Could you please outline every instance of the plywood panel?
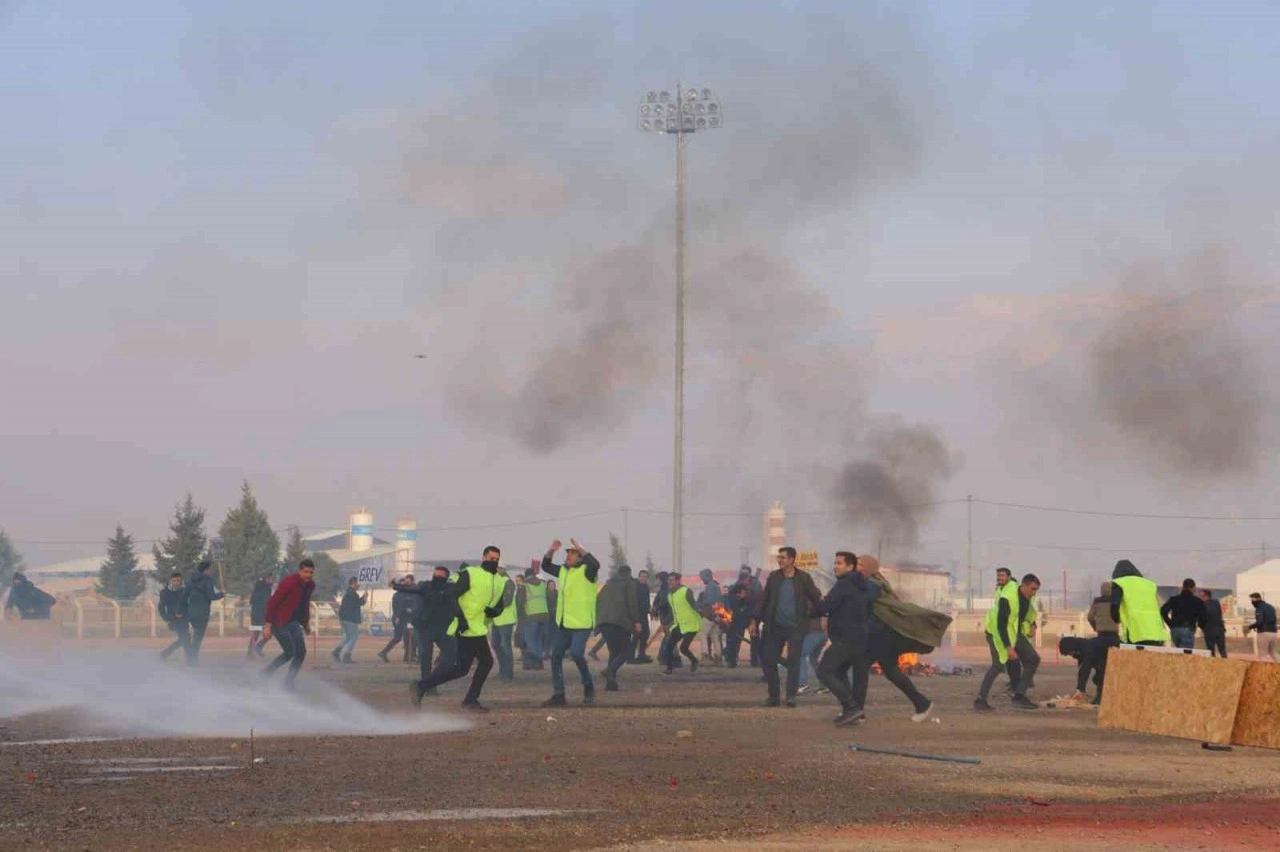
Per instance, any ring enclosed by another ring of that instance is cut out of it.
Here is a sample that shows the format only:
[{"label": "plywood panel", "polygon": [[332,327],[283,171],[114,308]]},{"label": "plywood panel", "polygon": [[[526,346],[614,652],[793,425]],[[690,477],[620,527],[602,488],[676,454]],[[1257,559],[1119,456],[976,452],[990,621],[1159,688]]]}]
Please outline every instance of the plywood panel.
[{"label": "plywood panel", "polygon": [[1231,740],[1233,744],[1276,748],[1280,748],[1280,664],[1260,662],[1254,662],[1249,664],[1242,688]]},{"label": "plywood panel", "polygon": [[1248,661],[1219,659],[1131,650],[1112,649],[1108,657],[1104,697],[1099,716],[1099,726],[1226,744],[1231,741],[1240,694],[1249,665]]}]

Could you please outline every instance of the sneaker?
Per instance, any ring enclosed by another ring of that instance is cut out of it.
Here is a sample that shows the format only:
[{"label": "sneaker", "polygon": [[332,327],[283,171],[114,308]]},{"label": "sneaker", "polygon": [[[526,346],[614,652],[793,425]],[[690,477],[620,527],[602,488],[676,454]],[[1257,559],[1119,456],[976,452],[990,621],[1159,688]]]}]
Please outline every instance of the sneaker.
[{"label": "sneaker", "polygon": [[489,708],[483,705],[477,700],[471,701],[463,701],[461,706],[465,710],[480,713],[486,713],[490,712]]},{"label": "sneaker", "polygon": [[765,700],[764,706],[769,707],[780,707],[780,699],[776,697],[770,697]]},{"label": "sneaker", "polygon": [[583,702],[585,706],[593,705],[595,700],[595,692],[594,687],[589,687],[584,689]]},{"label": "sneaker", "polygon": [[807,683],[803,683],[798,686],[797,693],[799,695],[805,694],[809,691],[809,687]]},{"label": "sneaker", "polygon": [[830,689],[823,687],[819,687],[815,692],[816,695],[823,695],[830,694]]},{"label": "sneaker", "polygon": [[342,662],[348,664],[354,664],[354,660],[350,655],[342,657]]},{"label": "sneaker", "polygon": [[331,655],[335,661],[340,661],[341,657],[341,651],[340,647],[332,650]]},{"label": "sneaker", "polygon": [[1038,704],[1032,701],[1022,694],[1018,694],[1013,696],[1011,703],[1014,708],[1025,710],[1036,710],[1040,709]]},{"label": "sneaker", "polygon": [[389,663],[389,659],[385,651],[381,651],[377,653],[377,657],[385,663]]},{"label": "sneaker", "polygon": [[620,691],[617,681],[606,681],[605,687],[605,691],[610,692],[616,692]]},{"label": "sneaker", "polygon": [[845,710],[834,719],[834,725],[843,727],[857,724],[865,719],[865,713],[859,708],[851,708]]},{"label": "sneaker", "polygon": [[924,710],[913,714],[911,717],[912,722],[920,723],[928,720],[932,716],[934,709],[934,705],[931,701]]},{"label": "sneaker", "polygon": [[560,707],[567,706],[567,702],[564,693],[555,693],[550,698],[543,702],[542,707]]},{"label": "sneaker", "polygon": [[410,682],[409,687],[411,702],[415,708],[420,708],[422,703],[422,698],[423,694],[419,687],[419,682]]},{"label": "sneaker", "polygon": [[695,660],[696,661],[692,661],[690,669],[690,674],[696,673],[699,667],[699,662]]},{"label": "sneaker", "polygon": [[973,703],[973,710],[979,712],[989,712],[994,711],[995,708],[991,706],[985,698],[977,698]]}]

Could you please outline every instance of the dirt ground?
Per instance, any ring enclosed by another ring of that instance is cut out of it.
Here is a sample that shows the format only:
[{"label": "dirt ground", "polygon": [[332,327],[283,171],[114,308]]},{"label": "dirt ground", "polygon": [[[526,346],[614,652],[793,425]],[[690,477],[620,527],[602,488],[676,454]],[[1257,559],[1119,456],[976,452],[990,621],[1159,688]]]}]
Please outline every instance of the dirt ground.
[{"label": "dirt ground", "polygon": [[[668,677],[649,665],[624,668],[622,693],[599,693],[597,706],[544,709],[538,705],[549,693],[549,672],[517,672],[514,684],[491,679],[484,697],[493,710],[464,733],[256,739],[253,755],[265,761],[250,768],[248,739],[127,739],[78,743],[20,744],[86,733],[74,719],[48,716],[0,720],[0,848],[353,850],[468,849],[712,849],[749,842],[755,851],[852,849],[1189,849],[1280,848],[1280,754],[1263,750],[1205,751],[1199,743],[1098,729],[1092,710],[1014,711],[1001,699],[996,713],[978,716],[970,708],[978,677],[917,678],[936,703],[940,723],[912,723],[909,704],[883,678],[873,678],[865,725],[837,730],[830,696],[802,696],[799,709],[765,709],[757,670],[709,667]],[[406,687],[412,669],[400,663],[337,666],[322,654],[303,673],[302,690],[327,681],[387,712],[411,714]],[[981,759],[981,765],[934,762],[850,751],[849,742]],[[1046,664],[1036,681],[1041,698],[1070,691],[1075,668]],[[210,666],[242,666],[237,643],[212,641],[206,655]],[[431,706],[455,712],[465,686],[452,683]],[[581,692],[570,676],[570,702],[577,706]]]}]

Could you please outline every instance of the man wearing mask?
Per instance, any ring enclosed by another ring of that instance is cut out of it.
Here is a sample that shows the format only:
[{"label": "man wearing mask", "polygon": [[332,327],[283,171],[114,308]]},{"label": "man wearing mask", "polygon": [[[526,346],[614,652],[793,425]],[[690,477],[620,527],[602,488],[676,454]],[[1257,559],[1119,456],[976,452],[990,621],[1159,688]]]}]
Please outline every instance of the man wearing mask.
[{"label": "man wearing mask", "polygon": [[255,583],[250,596],[250,611],[251,631],[245,659],[249,659],[256,654],[260,659],[264,656],[262,649],[265,644],[266,640],[262,639],[262,632],[265,622],[266,605],[271,596],[273,585],[271,577],[263,574]]},{"label": "man wearing mask", "polygon": [[524,580],[517,592],[517,603],[523,620],[526,651],[522,667],[527,670],[541,670],[549,652],[549,604],[547,584],[538,576],[538,569],[531,567],[525,570]]},{"label": "man wearing mask", "polygon": [[198,665],[198,658],[211,614],[211,603],[225,598],[225,593],[217,589],[209,573],[213,564],[208,561],[201,561],[188,581],[185,592],[187,618],[191,631],[191,638],[186,649],[187,665],[194,666]]},{"label": "man wearing mask", "polygon": [[1274,606],[1264,601],[1260,593],[1255,592],[1250,594],[1250,602],[1255,612],[1255,623],[1244,627],[1245,634],[1256,632],[1258,661],[1280,661],[1280,648],[1277,643],[1277,614]]},{"label": "man wearing mask", "polygon": [[1155,646],[1163,646],[1167,638],[1166,626],[1161,616],[1156,584],[1145,578],[1130,560],[1119,560],[1112,573],[1111,610],[1112,619],[1120,625],[1121,639],[1125,643]]},{"label": "man wearing mask", "polygon": [[376,656],[384,662],[389,662],[388,654],[398,643],[405,642],[405,657],[408,658],[408,642],[412,641],[412,637],[406,638],[410,622],[410,606],[416,608],[420,601],[404,590],[415,588],[414,576],[410,574],[402,578],[392,581],[391,586],[394,590],[391,602],[391,610],[393,633],[392,637],[383,649]]},{"label": "man wearing mask", "polygon": [[180,649],[184,650],[189,640],[189,630],[185,611],[184,586],[180,572],[172,572],[165,587],[160,591],[157,606],[157,613],[167,626],[175,635],[175,640],[160,653],[161,659],[167,659],[171,654]]},{"label": "man wearing mask", "polygon": [[1183,581],[1180,593],[1169,598],[1160,609],[1161,618],[1169,628],[1173,646],[1183,649],[1194,649],[1196,630],[1204,624],[1204,603],[1195,593],[1196,585],[1193,579],[1188,578]]},{"label": "man wearing mask", "polygon": [[793,546],[780,547],[777,557],[778,569],[770,573],[749,629],[752,638],[759,638],[761,624],[765,627],[761,650],[768,695],[766,706],[777,707],[780,703],[780,682],[778,667],[783,661],[782,652],[786,649],[785,663],[787,667],[786,707],[795,707],[800,675],[800,659],[804,637],[813,611],[821,607],[822,597],[810,575],[796,568],[796,551]]},{"label": "man wearing mask", "polygon": [[351,577],[348,581],[347,588],[340,603],[338,617],[344,636],[343,640],[332,652],[333,659],[346,663],[353,663],[353,653],[359,637],[360,626],[362,622],[362,608],[368,601],[369,596],[367,592],[362,596],[358,589],[359,581],[357,577]]},{"label": "man wearing mask", "polygon": [[485,682],[493,666],[494,659],[489,644],[489,630],[493,619],[501,614],[504,608],[502,603],[506,581],[498,575],[501,552],[495,545],[484,549],[481,566],[469,566],[461,570],[452,590],[455,601],[454,613],[457,619],[457,655],[451,666],[442,664],[421,680],[410,684],[411,699],[415,706],[421,706],[422,697],[444,683],[464,677],[476,665],[470,686],[462,703],[464,709],[479,712],[489,712],[478,700]]},{"label": "man wearing mask", "polygon": [[622,666],[631,660],[633,648],[633,637],[639,635],[642,620],[645,616],[640,608],[630,567],[621,564],[600,591],[597,600],[597,623],[607,646],[609,656],[605,671],[606,691],[618,691],[617,675]]},{"label": "man wearing mask", "polygon": [[517,609],[515,605],[516,587],[505,566],[500,566],[497,573],[503,582],[502,613],[492,620],[491,640],[499,671],[499,680],[510,681],[514,680],[514,665],[513,632],[517,619]]},{"label": "man wearing mask", "polygon": [[288,662],[289,666],[284,683],[286,689],[292,690],[306,656],[306,635],[310,635],[310,611],[311,597],[315,587],[314,578],[315,567],[311,558],[300,561],[298,570],[281,581],[269,599],[263,633],[263,639],[269,639],[274,635],[283,652],[263,670],[263,675],[269,677],[277,669]]},{"label": "man wearing mask", "polygon": [[566,553],[564,565],[558,565],[553,562],[554,555],[561,547],[560,539],[556,539],[551,544],[541,563],[541,571],[557,578],[559,585],[554,621],[559,631],[552,649],[551,664],[553,694],[543,706],[562,706],[566,704],[563,668],[564,657],[567,653],[578,668],[583,688],[583,703],[588,706],[594,702],[594,685],[586,659],[587,643],[596,622],[597,579],[600,566],[595,557],[573,539]]},{"label": "man wearing mask", "polygon": [[853,552],[841,551],[836,553],[833,571],[837,579],[831,590],[811,615],[817,617],[826,616],[831,645],[818,663],[817,674],[819,679],[841,706],[841,713],[835,718],[835,725],[842,726],[851,725],[865,719],[864,704],[870,663],[866,661],[871,607],[879,592],[856,568],[857,560]]}]

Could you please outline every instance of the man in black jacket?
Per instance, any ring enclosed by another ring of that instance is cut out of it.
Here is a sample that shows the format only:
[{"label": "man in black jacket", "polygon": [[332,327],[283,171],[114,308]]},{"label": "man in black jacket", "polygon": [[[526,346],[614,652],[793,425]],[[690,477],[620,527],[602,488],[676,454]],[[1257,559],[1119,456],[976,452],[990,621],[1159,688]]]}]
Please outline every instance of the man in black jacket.
[{"label": "man in black jacket", "polygon": [[856,570],[857,558],[851,551],[836,552],[833,570],[838,580],[812,615],[826,617],[830,646],[822,656],[817,672],[818,678],[843,708],[834,723],[839,726],[851,725],[865,718],[863,707],[868,683],[869,664],[866,660],[871,607],[879,591]]},{"label": "man in black jacket", "polygon": [[726,667],[736,669],[742,643],[754,611],[749,584],[735,583],[730,589],[728,597],[728,607],[731,613],[731,622],[727,628],[724,658]]},{"label": "man in black jacket", "polygon": [[360,626],[362,622],[362,607],[367,603],[369,596],[367,592],[362,596],[358,590],[359,582],[358,578],[353,576],[348,581],[347,588],[339,605],[338,616],[344,638],[332,652],[333,659],[347,663],[353,663],[353,653],[359,637]]},{"label": "man in black jacket", "polygon": [[1169,598],[1162,606],[1160,610],[1161,617],[1169,628],[1173,645],[1178,648],[1193,649],[1196,630],[1203,624],[1204,614],[1204,603],[1195,593],[1196,585],[1193,579],[1188,578],[1183,581],[1180,593]]},{"label": "man in black jacket", "polygon": [[5,605],[5,611],[16,608],[23,620],[42,620],[50,618],[52,606],[56,603],[56,598],[36,586],[21,572],[15,572],[12,578],[9,596]]},{"label": "man in black jacket", "polygon": [[393,595],[391,603],[391,611],[393,631],[392,637],[384,648],[376,656],[384,662],[389,662],[387,653],[404,640],[408,624],[407,609],[413,596],[405,593],[406,589],[414,588],[415,584],[414,578],[411,574],[392,582],[391,587],[396,590]]},{"label": "man in black jacket", "polygon": [[[420,638],[420,679],[425,681],[434,669],[435,653],[439,649],[439,667],[453,666],[457,650],[457,640],[455,635],[455,591],[449,581],[450,572],[446,566],[435,566],[431,579],[412,587],[402,586],[401,590],[406,594],[420,596],[421,604],[417,611],[417,620],[414,624],[415,631]],[[430,687],[423,695],[438,695],[437,687]]]},{"label": "man in black jacket", "polygon": [[157,605],[157,613],[167,626],[175,635],[175,640],[159,653],[162,659],[167,659],[171,654],[180,649],[185,649],[189,641],[189,629],[185,611],[184,588],[181,572],[173,572],[170,576],[166,587],[160,590]]},{"label": "man in black jacket", "polygon": [[822,605],[822,597],[810,575],[796,568],[796,549],[785,545],[777,555],[778,570],[771,572],[765,584],[764,591],[750,625],[750,632],[753,638],[761,637],[760,625],[764,625],[762,656],[768,691],[766,706],[780,706],[780,682],[778,670],[784,645],[786,649],[787,681],[786,706],[795,707],[799,683],[800,661],[803,640],[813,611]]},{"label": "man in black jacket", "polygon": [[1244,627],[1245,634],[1256,631],[1257,651],[1257,660],[1262,661],[1270,660],[1280,662],[1280,646],[1277,641],[1277,614],[1274,606],[1264,601],[1260,593],[1255,592],[1250,594],[1250,602],[1255,611],[1255,623]]},{"label": "man in black jacket", "polygon": [[187,619],[191,630],[191,638],[186,648],[186,658],[190,666],[197,666],[199,654],[211,614],[211,603],[225,598],[225,593],[215,587],[213,579],[208,575],[213,563],[207,561],[201,561],[188,582],[185,590]]},{"label": "man in black jacket", "polygon": [[1208,589],[1201,588],[1196,591],[1204,606],[1204,617],[1202,623],[1203,636],[1206,648],[1210,650],[1212,655],[1227,658],[1225,642],[1225,628],[1222,608],[1218,601],[1212,598],[1212,592]]},{"label": "man in black jacket", "polygon": [[251,631],[246,657],[248,659],[255,655],[261,658],[265,656],[261,650],[267,641],[260,638],[265,623],[267,603],[270,599],[273,588],[272,578],[268,575],[262,575],[255,584],[250,594],[250,609]]},{"label": "man in black jacket", "polygon": [[641,631],[633,637],[633,645],[630,662],[634,664],[644,664],[651,663],[652,659],[647,655],[646,650],[650,637],[651,631],[649,622],[651,606],[651,590],[649,584],[649,571],[641,569],[638,573],[635,583],[638,609],[641,615],[640,619]]},{"label": "man in black jacket", "polygon": [[609,657],[605,671],[606,691],[618,691],[617,674],[621,667],[632,659],[633,648],[633,637],[640,634],[642,620],[647,617],[647,612],[640,608],[636,590],[636,585],[628,565],[620,565],[597,594],[597,623],[607,645]]}]

